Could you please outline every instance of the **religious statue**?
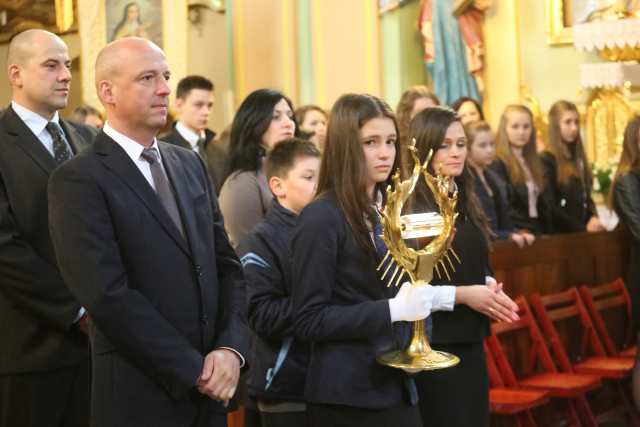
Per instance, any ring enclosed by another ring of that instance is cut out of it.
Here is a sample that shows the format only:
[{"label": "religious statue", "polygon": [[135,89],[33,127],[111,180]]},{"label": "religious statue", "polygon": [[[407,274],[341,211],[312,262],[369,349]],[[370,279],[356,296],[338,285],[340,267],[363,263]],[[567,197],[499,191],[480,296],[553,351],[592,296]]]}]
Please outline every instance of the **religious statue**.
[{"label": "religious statue", "polygon": [[445,104],[450,104],[460,97],[467,96],[480,100],[484,89],[484,83],[482,79],[484,47],[482,32],[483,12],[491,6],[493,0],[423,0],[421,8],[420,21],[420,30],[423,36],[424,44],[424,57],[427,68],[433,80],[436,94]]}]

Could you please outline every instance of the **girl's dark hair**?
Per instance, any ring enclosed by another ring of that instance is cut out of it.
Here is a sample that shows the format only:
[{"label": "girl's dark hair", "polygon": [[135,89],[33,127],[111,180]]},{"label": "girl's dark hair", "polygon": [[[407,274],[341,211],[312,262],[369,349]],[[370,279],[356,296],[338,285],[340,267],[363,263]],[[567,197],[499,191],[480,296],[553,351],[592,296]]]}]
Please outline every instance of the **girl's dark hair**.
[{"label": "girl's dark hair", "polygon": [[228,169],[225,175],[225,179],[235,171],[258,171],[261,166],[261,158],[266,155],[266,151],[262,145],[262,137],[269,127],[273,116],[274,106],[284,98],[293,112],[293,105],[290,99],[277,90],[269,89],[259,89],[248,95],[241,104],[232,122],[229,143],[229,162]]},{"label": "girl's dark hair", "polygon": [[484,114],[481,104],[476,100],[472,98],[468,97],[459,97],[451,106],[451,108],[457,113],[458,113],[462,105],[467,102],[471,102],[476,108],[479,113],[480,119],[481,121],[485,121]]},{"label": "girl's dark hair", "polygon": [[[458,122],[462,126],[460,119],[452,109],[435,107],[423,110],[414,117],[410,124],[409,132],[411,139],[415,138],[418,157],[423,163],[431,149],[434,155],[441,147],[445,139],[446,132],[453,123]],[[458,191],[458,202],[457,209],[461,214],[470,218],[482,233],[488,243],[490,239],[491,233],[487,219],[474,192],[474,178],[466,161],[461,175],[454,178]],[[416,187],[414,200],[433,204],[433,196],[421,177]],[[406,175],[414,166],[412,160],[409,164],[402,165]],[[432,174],[436,174],[430,164],[427,170]],[[416,202],[417,206],[421,202]]]},{"label": "girl's dark hair", "polygon": [[561,100],[553,104],[549,112],[548,142],[547,146],[550,152],[554,155],[557,166],[557,177],[558,183],[566,184],[570,177],[575,177],[582,181],[587,193],[591,191],[592,176],[592,172],[586,156],[582,139],[579,132],[574,143],[570,146],[562,140],[560,128],[560,122],[564,113],[569,112],[574,112],[579,117],[579,113],[577,107],[572,102]]},{"label": "girl's dark hair", "polygon": [[628,123],[625,129],[620,160],[612,183],[610,187],[608,198],[608,203],[611,208],[615,208],[615,194],[614,190],[617,180],[623,175],[630,173],[640,173],[640,116],[634,116]]},{"label": "girl's dark hair", "polygon": [[[374,250],[370,237],[366,217],[373,219],[372,202],[367,192],[367,169],[360,132],[365,123],[374,118],[387,118],[393,121],[397,136],[398,129],[394,114],[388,105],[381,99],[371,95],[345,94],[338,99],[331,110],[320,171],[317,194],[320,198],[325,192],[334,191],[338,206],[345,216],[359,246],[366,250]],[[377,184],[376,191],[381,191],[386,198],[385,188],[391,183],[391,173],[387,181]],[[395,144],[396,151],[393,168],[394,172],[399,165],[399,143],[397,138]]]}]

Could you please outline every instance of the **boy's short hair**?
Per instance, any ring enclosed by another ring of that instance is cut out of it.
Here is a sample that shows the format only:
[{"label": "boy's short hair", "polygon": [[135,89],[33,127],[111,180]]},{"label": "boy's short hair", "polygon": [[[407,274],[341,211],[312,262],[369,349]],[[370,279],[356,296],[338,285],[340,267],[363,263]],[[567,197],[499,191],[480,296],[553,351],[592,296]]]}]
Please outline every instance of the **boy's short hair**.
[{"label": "boy's short hair", "polygon": [[273,177],[286,178],[289,172],[294,168],[296,159],[303,157],[315,157],[319,158],[321,154],[315,144],[309,141],[294,137],[285,140],[277,144],[269,154],[266,163],[266,169],[267,181]]},{"label": "boy's short hair", "polygon": [[208,91],[214,91],[214,84],[208,79],[202,76],[196,75],[190,75],[180,80],[177,86],[176,93],[176,98],[181,99],[185,99],[193,89],[200,89]]}]

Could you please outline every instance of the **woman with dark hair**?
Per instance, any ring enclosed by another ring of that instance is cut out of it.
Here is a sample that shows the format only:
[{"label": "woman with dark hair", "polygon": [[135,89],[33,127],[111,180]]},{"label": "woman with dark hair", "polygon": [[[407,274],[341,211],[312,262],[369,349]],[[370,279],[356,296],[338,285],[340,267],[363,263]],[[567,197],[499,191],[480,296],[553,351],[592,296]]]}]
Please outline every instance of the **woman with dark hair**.
[{"label": "woman with dark hair", "polygon": [[373,96],[348,94],[339,98],[332,108],[320,171],[317,197],[301,212],[292,241],[294,327],[296,335],[312,344],[305,389],[309,427],[324,427],[353,425],[398,427],[421,426],[419,413],[414,403],[417,397],[413,380],[402,371],[382,366],[376,360],[377,356],[404,346],[410,328],[406,321],[424,319],[431,310],[432,287],[415,288],[404,285],[394,298],[395,289],[386,286],[375,269],[385,255],[381,245],[379,211],[382,207],[391,173],[399,164],[398,133],[394,115],[385,102]]},{"label": "woman with dark hair", "polygon": [[231,243],[235,247],[252,228],[263,219],[273,197],[267,183],[264,167],[265,155],[280,142],[295,135],[296,125],[293,115],[293,106],[290,100],[280,92],[272,89],[259,89],[247,96],[240,106],[234,118],[231,128],[229,148],[229,168],[223,185],[220,191],[219,202]]},{"label": "woman with dark hair", "polygon": [[[410,137],[415,139],[419,159],[424,162],[429,152],[434,152],[427,170],[433,175],[439,173],[450,178],[450,192],[458,192],[456,231],[451,247],[459,261],[449,273],[450,279],[443,275],[435,275],[431,283],[436,288],[450,289],[447,294],[440,294],[439,301],[447,300],[447,307],[431,315],[432,323],[431,344],[434,349],[451,353],[460,357],[460,363],[454,367],[420,373],[416,378],[419,397],[419,405],[424,423],[430,427],[443,426],[452,427],[489,426],[489,385],[483,345],[484,339],[489,333],[489,319],[510,322],[518,319],[516,305],[502,290],[502,286],[490,278],[491,270],[489,263],[489,227],[474,192],[474,179],[467,164],[467,138],[459,117],[450,108],[428,108],[417,115],[410,124]],[[411,213],[429,212],[437,209],[430,191],[421,179],[417,185]],[[404,165],[408,169],[414,165]]]},{"label": "woman with dark hair", "polygon": [[468,97],[461,97],[454,102],[451,107],[455,110],[464,126],[475,121],[484,121],[484,115],[482,107],[478,101],[472,98]]},{"label": "woman with dark hair", "polygon": [[305,105],[295,110],[295,118],[299,126],[300,136],[314,143],[321,150],[323,149],[326,136],[327,120],[328,120],[327,113],[320,107],[316,105]]},{"label": "woman with dark hair", "polygon": [[[616,211],[629,234],[631,246],[628,271],[625,282],[631,296],[633,324],[639,347],[640,345],[640,116],[635,116],[628,124],[625,130],[623,142],[623,149],[617,171],[614,178],[609,197],[609,203]],[[636,356],[636,361],[633,373],[633,394],[636,407],[640,410],[640,351]]]},{"label": "woman with dark hair", "polygon": [[553,230],[550,196],[543,176],[541,161],[537,153],[536,142],[536,133],[531,111],[525,105],[509,105],[504,110],[499,125],[496,142],[497,159],[492,163],[491,167],[507,185],[511,221],[517,230],[521,230],[536,234],[550,234]]},{"label": "woman with dark hair", "polygon": [[561,100],[553,104],[549,113],[548,151],[544,151],[541,155],[544,177],[549,189],[553,220],[553,233],[564,233],[586,231],[593,232],[605,230],[598,218],[595,205],[591,197],[592,182],[593,178],[581,137],[579,124],[580,120],[577,108],[574,104],[567,101]]}]

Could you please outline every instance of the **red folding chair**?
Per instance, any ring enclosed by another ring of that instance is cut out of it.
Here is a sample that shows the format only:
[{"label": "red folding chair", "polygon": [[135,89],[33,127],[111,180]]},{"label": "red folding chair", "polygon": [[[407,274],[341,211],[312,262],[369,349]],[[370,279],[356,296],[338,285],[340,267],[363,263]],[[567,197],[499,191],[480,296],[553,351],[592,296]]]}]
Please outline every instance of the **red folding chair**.
[{"label": "red folding chair", "polygon": [[489,375],[490,383],[489,399],[490,403],[490,411],[492,414],[505,415],[510,415],[515,417],[515,425],[518,427],[536,427],[537,425],[533,416],[531,409],[545,404],[549,402],[548,392],[544,391],[524,389],[506,386],[499,372],[487,343],[484,344],[485,350],[487,367]]},{"label": "red folding chair", "polygon": [[[640,427],[640,416],[635,409],[621,381],[629,377],[633,368],[634,360],[626,357],[607,356],[604,348],[598,336],[588,313],[579,296],[575,287],[566,291],[542,296],[536,293],[531,296],[531,303],[538,319],[552,350],[561,371],[598,375],[606,379],[614,381],[615,389],[623,405],[623,409],[632,425]],[[578,351],[568,352],[558,334],[556,324],[571,319],[577,320],[576,324],[583,328]],[[611,414],[607,413],[598,417],[598,419],[607,419]]]},{"label": "red folding chair", "polygon": [[[566,406],[565,416],[571,425],[597,426],[595,417],[585,396],[587,392],[594,390],[601,386],[600,377],[593,375],[572,373],[568,372],[559,372],[554,363],[544,340],[533,317],[530,309],[523,297],[518,297],[515,301],[519,308],[520,319],[511,323],[497,322],[492,324],[492,334],[487,339],[488,346],[493,353],[494,360],[505,384],[511,387],[527,388],[547,391],[550,397],[564,399]],[[501,341],[500,336],[519,331],[525,331],[531,348],[526,357],[524,372],[518,378],[512,368]]]},{"label": "red folding chair", "polygon": [[[579,290],[580,295],[584,304],[587,309],[608,356],[619,356],[636,358],[637,348],[634,342],[631,321],[631,300],[625,285],[620,277],[614,281],[604,285],[593,287],[581,286]],[[616,346],[602,314],[604,312],[615,309],[622,310],[625,315],[625,325],[623,333],[623,341],[621,346]]]}]

